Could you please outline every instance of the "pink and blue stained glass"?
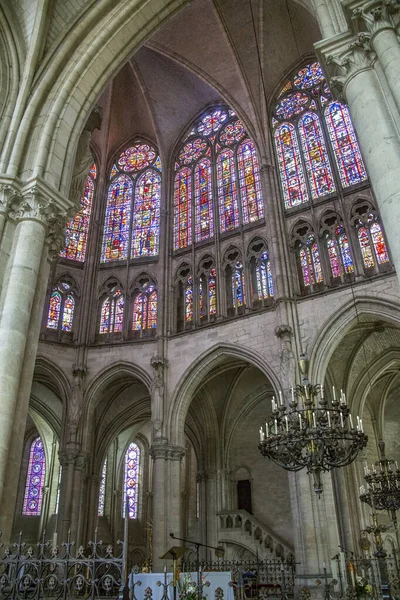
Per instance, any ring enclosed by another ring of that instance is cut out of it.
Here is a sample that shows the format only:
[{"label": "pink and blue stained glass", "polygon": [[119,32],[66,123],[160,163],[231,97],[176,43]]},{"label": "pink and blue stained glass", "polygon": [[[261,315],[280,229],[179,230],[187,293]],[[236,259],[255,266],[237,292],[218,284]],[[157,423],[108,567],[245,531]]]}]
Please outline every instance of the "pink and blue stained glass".
[{"label": "pink and blue stained glass", "polygon": [[228,146],[240,141],[246,134],[246,130],[242,121],[238,119],[236,121],[228,123],[221,132],[219,137],[221,144]]},{"label": "pink and blue stained glass", "polygon": [[182,164],[188,165],[197,160],[206,152],[208,146],[207,142],[200,138],[194,140],[187,143],[183,148],[179,155],[179,159]]},{"label": "pink and blue stained glass", "polygon": [[289,119],[299,114],[305,110],[309,103],[309,96],[302,92],[295,92],[289,94],[280,101],[277,105],[275,112],[276,117],[281,120],[285,119]]},{"label": "pink and blue stained glass", "polygon": [[204,158],[198,162],[195,169],[194,176],[194,184],[195,188],[194,192],[195,204],[196,241],[201,241],[213,237],[214,233],[213,202],[212,170],[210,159]]},{"label": "pink and blue stained glass", "polygon": [[254,145],[251,140],[247,140],[240,145],[237,151],[237,156],[239,175],[239,184],[241,197],[243,224],[253,223],[263,218],[264,214],[263,202],[257,153]]},{"label": "pink and blue stained glass", "polygon": [[104,227],[101,257],[101,262],[107,262],[121,260],[126,260],[128,256],[129,228],[133,187],[131,179],[125,175],[120,175],[110,186],[107,198],[106,214]]},{"label": "pink and blue stained glass", "polygon": [[189,277],[186,283],[185,290],[185,321],[190,323],[193,319],[193,281],[192,277]]},{"label": "pink and blue stained glass", "polygon": [[138,500],[139,496],[138,492],[139,482],[140,452],[139,448],[136,443],[131,443],[128,448],[125,457],[124,484],[123,516],[125,517],[126,513],[126,507],[128,510],[128,519],[136,519],[138,516]]},{"label": "pink and blue stained glass", "polygon": [[157,156],[155,150],[147,144],[138,143],[123,152],[118,160],[118,165],[120,169],[126,172],[137,172],[149,166],[153,163]]},{"label": "pink and blue stained glass", "polygon": [[375,252],[377,258],[378,264],[382,264],[388,262],[389,258],[383,234],[382,229],[379,223],[375,222],[370,226],[370,230]]},{"label": "pink and blue stained glass", "polygon": [[290,123],[285,123],[276,129],[275,134],[275,141],[277,149],[279,167],[284,197],[286,208],[298,206],[309,201],[309,198],[302,166],[297,137],[294,125]]},{"label": "pink and blue stained glass", "polygon": [[300,118],[299,127],[300,135],[307,173],[312,196],[315,199],[331,193],[335,191],[335,186],[324,138],[319,118],[317,114],[313,113],[307,113]]},{"label": "pink and blue stained glass", "polygon": [[156,256],[159,251],[159,236],[160,214],[161,188],[161,176],[155,169],[148,169],[141,175],[136,184],[133,220],[132,240],[131,247],[131,257],[134,258],[148,256]]},{"label": "pink and blue stained glass", "polygon": [[233,151],[228,149],[223,151],[218,155],[217,162],[217,173],[218,201],[220,221],[220,228],[221,232],[231,231],[239,226],[239,219],[238,196],[235,168],[235,160]]},{"label": "pink and blue stained glass", "polygon": [[219,130],[228,117],[228,112],[222,109],[218,109],[208,113],[201,119],[200,123],[197,128],[198,133],[205,136],[208,136],[219,131]]},{"label": "pink and blue stained glass", "polygon": [[325,79],[323,72],[319,63],[318,62],[314,62],[301,69],[298,73],[293,82],[295,87],[299,89],[311,89],[317,86],[322,83]]},{"label": "pink and blue stained glass", "polygon": [[43,488],[45,483],[45,476],[46,468],[45,453],[42,441],[40,437],[38,437],[31,444],[28,467],[25,489],[22,515],[28,516],[39,516],[41,512]]}]

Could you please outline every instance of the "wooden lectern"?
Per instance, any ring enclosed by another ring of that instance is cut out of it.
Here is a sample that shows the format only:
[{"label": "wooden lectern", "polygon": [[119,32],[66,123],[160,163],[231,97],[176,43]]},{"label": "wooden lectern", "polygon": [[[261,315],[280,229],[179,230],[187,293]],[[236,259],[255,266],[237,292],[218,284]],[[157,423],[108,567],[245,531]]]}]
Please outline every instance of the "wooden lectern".
[{"label": "wooden lectern", "polygon": [[172,546],[162,557],[161,555],[160,559],[173,560],[173,588],[174,600],[176,600],[176,594],[177,578],[178,580],[177,573],[177,560],[181,558],[187,550],[187,548],[183,546]]}]

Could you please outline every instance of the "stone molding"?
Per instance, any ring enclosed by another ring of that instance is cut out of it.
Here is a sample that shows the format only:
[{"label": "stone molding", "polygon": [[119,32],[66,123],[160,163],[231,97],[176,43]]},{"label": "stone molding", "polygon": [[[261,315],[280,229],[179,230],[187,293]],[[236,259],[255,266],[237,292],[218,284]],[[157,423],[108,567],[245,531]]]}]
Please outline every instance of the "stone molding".
[{"label": "stone molding", "polygon": [[179,446],[161,445],[153,445],[150,450],[150,455],[154,461],[160,459],[174,461],[181,461],[185,454],[185,449]]},{"label": "stone molding", "polygon": [[293,330],[291,326],[286,324],[284,324],[276,326],[274,331],[276,336],[280,339],[284,338],[289,337],[289,338],[293,336]]}]

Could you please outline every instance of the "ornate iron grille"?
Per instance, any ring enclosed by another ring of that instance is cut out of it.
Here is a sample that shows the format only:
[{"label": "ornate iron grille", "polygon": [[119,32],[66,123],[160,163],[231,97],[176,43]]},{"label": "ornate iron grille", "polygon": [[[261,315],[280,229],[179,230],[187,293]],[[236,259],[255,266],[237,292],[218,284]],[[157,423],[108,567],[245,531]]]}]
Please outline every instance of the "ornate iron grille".
[{"label": "ornate iron grille", "polygon": [[113,547],[98,540],[96,533],[94,541],[90,542],[87,549],[80,547],[73,553],[75,544],[69,538],[59,546],[52,547],[44,538],[36,546],[26,544],[20,535],[17,542],[8,548],[2,547],[0,558],[0,600],[40,600],[44,599],[61,600],[78,597],[83,600],[102,598],[117,599],[121,589],[123,566],[123,542],[118,542],[118,554],[114,555]]}]

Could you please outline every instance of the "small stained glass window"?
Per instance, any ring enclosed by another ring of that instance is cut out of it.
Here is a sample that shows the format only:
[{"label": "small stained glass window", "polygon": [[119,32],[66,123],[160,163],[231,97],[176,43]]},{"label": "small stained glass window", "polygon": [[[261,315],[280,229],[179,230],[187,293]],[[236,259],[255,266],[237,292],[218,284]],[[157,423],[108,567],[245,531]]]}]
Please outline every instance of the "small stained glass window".
[{"label": "small stained glass window", "polygon": [[191,223],[192,207],[192,174],[190,168],[182,168],[175,176],[174,211],[174,249],[184,248],[188,246],[192,243],[192,227]]},{"label": "small stained glass window", "polygon": [[256,272],[257,290],[258,300],[264,300],[274,296],[274,292],[271,269],[270,264],[269,258],[267,252],[264,252],[259,259],[256,260]]},{"label": "small stained glass window", "polygon": [[346,274],[354,273],[354,268],[352,256],[349,242],[345,231],[342,226],[337,226],[336,233],[340,249],[343,267]]},{"label": "small stained glass window", "polygon": [[367,228],[365,226],[359,227],[359,228],[357,233],[363,260],[364,266],[367,269],[373,268],[375,263],[374,260],[371,246]]},{"label": "small stained glass window", "polygon": [[157,292],[155,289],[154,285],[148,285],[145,290],[137,294],[134,301],[133,310],[133,330],[138,331],[156,328],[157,316]]},{"label": "small stained glass window", "polygon": [[29,459],[22,514],[26,516],[39,516],[41,513],[42,500],[43,494],[43,487],[45,484],[45,476],[46,468],[45,453],[42,441],[40,437],[37,437],[32,443],[30,448]]},{"label": "small stained glass window", "polygon": [[318,244],[313,236],[309,236],[305,245],[300,246],[300,264],[302,272],[304,286],[307,287],[323,282],[322,270],[319,252]]},{"label": "small stained glass window", "polygon": [[136,519],[138,516],[138,504],[139,496],[138,491],[139,485],[140,451],[138,445],[134,443],[131,443],[128,448],[125,455],[124,484],[123,507],[123,516],[125,517],[126,513],[126,509],[128,509],[128,519]]},{"label": "small stained glass window", "polygon": [[239,226],[239,216],[238,197],[234,154],[232,150],[228,149],[223,151],[218,156],[217,163],[218,202],[220,218],[220,228],[221,232],[231,231]]},{"label": "small stained glass window", "polygon": [[57,289],[52,292],[50,299],[49,305],[49,309],[47,323],[47,328],[52,329],[58,329],[60,317],[62,300],[61,302],[61,294]]},{"label": "small stained glass window", "polygon": [[53,290],[50,297],[47,321],[47,328],[49,329],[66,332],[71,332],[72,329],[75,305],[75,300],[73,295],[71,292],[71,285],[66,282],[60,282]]},{"label": "small stained glass window", "polygon": [[193,319],[193,277],[188,277],[185,288],[185,321],[190,323]]},{"label": "small stained glass window", "polygon": [[238,308],[244,306],[246,301],[245,292],[245,286],[243,266],[240,260],[235,265],[232,272],[232,293],[233,307]]},{"label": "small stained glass window", "polygon": [[378,264],[382,264],[388,262],[389,258],[383,234],[382,229],[379,223],[375,222],[370,226],[370,230],[372,239]]},{"label": "small stained glass window", "polygon": [[107,469],[107,460],[106,458],[103,464],[103,465],[99,491],[98,511],[98,515],[100,516],[104,516],[105,500],[106,483]]},{"label": "small stained glass window", "polygon": [[80,262],[84,262],[86,253],[87,241],[94,191],[94,182],[97,174],[96,165],[93,163],[86,181],[85,190],[80,203],[80,209],[74,218],[67,224],[66,231],[66,243],[64,248],[60,253],[61,257]]},{"label": "small stained glass window", "polygon": [[216,314],[217,307],[216,290],[216,271],[217,270],[213,269],[210,271],[209,280],[209,312],[210,316]]},{"label": "small stained glass window", "polygon": [[244,142],[238,147],[237,156],[239,172],[239,185],[240,189],[243,219],[244,224],[252,223],[264,217],[264,213],[259,168],[257,154],[253,141],[249,140]]},{"label": "small stained glass window", "polygon": [[221,109],[217,109],[207,114],[201,119],[200,123],[197,128],[198,133],[205,136],[208,136],[219,131],[219,130],[228,117],[228,111]]},{"label": "small stained glass window", "polygon": [[118,167],[125,172],[137,172],[151,165],[155,160],[157,155],[154,149],[147,144],[138,143],[124,151],[120,156],[118,163]]},{"label": "small stained glass window", "polygon": [[103,301],[101,308],[100,324],[99,333],[101,334],[122,332],[124,307],[124,297],[120,289],[114,289]]}]

